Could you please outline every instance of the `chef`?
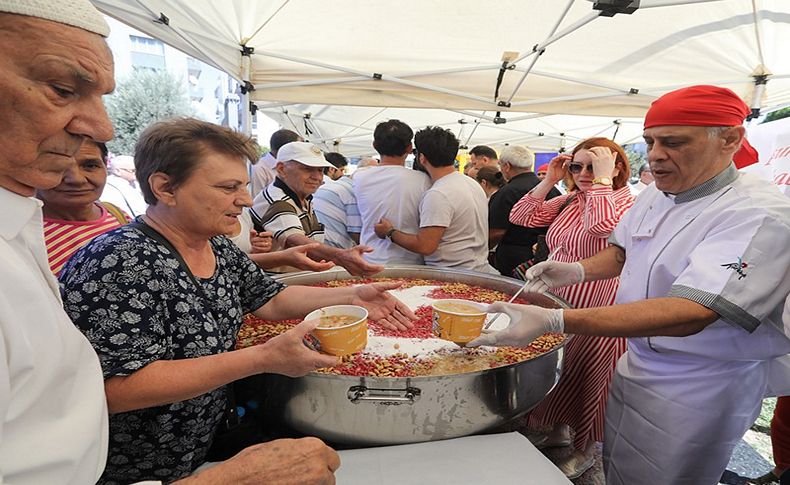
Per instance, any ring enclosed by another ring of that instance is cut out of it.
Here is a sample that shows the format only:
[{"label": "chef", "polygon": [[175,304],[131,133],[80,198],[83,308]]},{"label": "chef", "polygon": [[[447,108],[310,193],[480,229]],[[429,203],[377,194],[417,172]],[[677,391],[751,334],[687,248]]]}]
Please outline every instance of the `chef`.
[{"label": "chef", "polygon": [[732,90],[712,86],[694,86],[665,94],[653,103],[645,118],[644,135],[655,183],[645,189],[610,237],[610,246],[593,257],[574,263],[545,262],[533,267],[526,274],[531,292],[616,276],[621,278],[615,305],[601,308],[562,310],[496,303],[488,311],[506,311],[512,321],[504,331],[484,335],[468,345],[525,345],[546,331],[591,335],[630,337],[627,351],[619,361],[608,400],[604,447],[605,472],[608,484],[665,483],[695,485],[717,484],[736,444],[758,415],[764,395],[790,392],[790,374],[780,365],[790,351],[790,341],[782,331],[781,313],[790,289],[790,254],[785,247],[790,238],[790,202],[768,182],[738,172],[731,160],[744,137],[743,121],[750,109]]}]

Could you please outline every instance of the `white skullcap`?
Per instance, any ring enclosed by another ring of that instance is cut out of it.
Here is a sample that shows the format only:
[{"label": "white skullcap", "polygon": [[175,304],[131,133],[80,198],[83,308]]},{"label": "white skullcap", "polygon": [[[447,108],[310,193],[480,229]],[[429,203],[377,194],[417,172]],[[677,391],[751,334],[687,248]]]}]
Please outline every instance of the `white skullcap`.
[{"label": "white skullcap", "polygon": [[29,16],[61,23],[76,27],[107,37],[110,30],[108,25],[102,14],[93,6],[89,0],[0,0],[0,12]]}]

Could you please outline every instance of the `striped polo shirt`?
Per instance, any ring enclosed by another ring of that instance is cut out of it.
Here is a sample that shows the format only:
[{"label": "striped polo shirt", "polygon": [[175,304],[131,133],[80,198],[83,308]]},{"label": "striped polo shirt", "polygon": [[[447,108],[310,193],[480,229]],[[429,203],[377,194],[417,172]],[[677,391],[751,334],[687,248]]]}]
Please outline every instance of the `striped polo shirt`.
[{"label": "striped polo shirt", "polygon": [[[268,231],[272,233],[273,241],[272,251],[278,251],[286,248],[285,244],[288,237],[294,234],[303,234],[317,242],[324,242],[324,231],[314,212],[312,202],[312,195],[307,197],[302,207],[297,195],[278,176],[273,183],[268,186],[259,194],[255,197],[251,213],[255,225],[255,229],[259,231]],[[286,266],[277,268],[267,269],[267,272],[285,272],[297,270]]]}]

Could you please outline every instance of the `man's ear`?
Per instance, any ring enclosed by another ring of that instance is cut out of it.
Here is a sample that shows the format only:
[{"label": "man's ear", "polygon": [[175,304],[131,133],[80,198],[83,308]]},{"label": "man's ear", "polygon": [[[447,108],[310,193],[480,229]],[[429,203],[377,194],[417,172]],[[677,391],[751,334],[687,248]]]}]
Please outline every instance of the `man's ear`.
[{"label": "man's ear", "polygon": [[275,166],[275,169],[280,178],[283,178],[284,174],[285,166],[284,162],[277,162]]},{"label": "man's ear", "polygon": [[725,131],[723,138],[724,140],[723,150],[734,153],[739,149],[745,136],[746,130],[744,126],[735,126]]},{"label": "man's ear", "polygon": [[149,176],[148,181],[150,187],[153,194],[159,203],[170,206],[175,206],[175,198],[174,189],[171,187],[169,175],[160,172],[156,172]]}]

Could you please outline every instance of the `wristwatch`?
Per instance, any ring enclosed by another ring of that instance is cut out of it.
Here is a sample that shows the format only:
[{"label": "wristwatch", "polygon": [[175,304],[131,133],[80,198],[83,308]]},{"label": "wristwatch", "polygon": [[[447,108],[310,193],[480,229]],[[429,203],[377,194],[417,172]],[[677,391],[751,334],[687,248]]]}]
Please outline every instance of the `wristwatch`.
[{"label": "wristwatch", "polygon": [[611,178],[607,177],[602,177],[598,178],[594,178],[592,182],[592,184],[597,184],[601,185],[612,186],[613,182]]},{"label": "wristwatch", "polygon": [[390,231],[389,229],[385,235],[385,238],[391,240],[393,235],[397,230],[396,228],[391,228]]}]

